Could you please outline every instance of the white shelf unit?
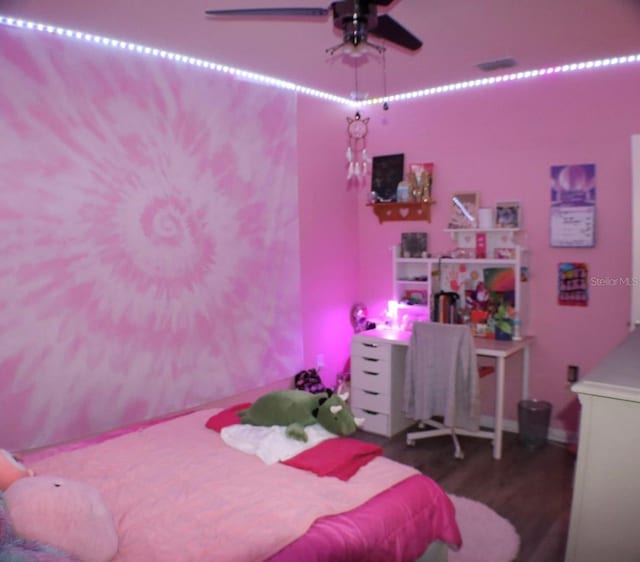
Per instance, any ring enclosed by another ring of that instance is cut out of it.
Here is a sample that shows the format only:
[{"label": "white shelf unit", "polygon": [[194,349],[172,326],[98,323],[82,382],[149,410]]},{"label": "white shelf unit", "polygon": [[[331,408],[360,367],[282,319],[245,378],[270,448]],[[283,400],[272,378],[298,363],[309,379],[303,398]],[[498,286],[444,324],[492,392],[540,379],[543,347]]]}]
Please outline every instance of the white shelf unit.
[{"label": "white shelf unit", "polygon": [[477,244],[477,234],[483,234],[486,238],[486,259],[490,260],[501,259],[510,259],[506,255],[512,251],[515,257],[515,251],[518,246],[516,238],[521,229],[513,228],[500,228],[478,229],[444,229],[450,234],[452,239],[456,243],[458,250],[466,250],[471,252],[475,252]]},{"label": "white shelf unit", "polygon": [[[401,246],[392,247],[393,255],[393,286],[394,298],[399,304],[398,315],[399,321],[404,314],[410,313],[414,319],[429,319],[430,315],[431,283],[432,273],[431,266],[432,260],[425,258],[401,258]],[[404,302],[404,296],[411,292],[421,301],[410,305]]]},{"label": "white shelf unit", "polygon": [[[515,286],[514,297],[514,307],[520,321],[522,334],[527,334],[528,302],[525,279],[529,276],[525,249],[516,243],[517,229],[448,229],[457,245],[457,250],[451,255],[464,257],[420,258],[402,258],[400,245],[392,247],[393,265],[392,269],[394,298],[400,303],[398,316],[400,321],[403,314],[410,310],[413,316],[423,316],[430,318],[430,307],[433,295],[439,291],[453,291],[459,294],[461,303],[465,303],[465,289],[474,289],[479,279],[483,279],[484,270],[488,268],[513,269]],[[491,257],[478,259],[470,256],[475,255],[477,233],[484,233],[486,240],[486,255]],[[424,294],[423,303],[406,306],[402,304],[406,296],[412,292],[417,296]],[[493,257],[496,255],[512,255],[512,257]]]}]

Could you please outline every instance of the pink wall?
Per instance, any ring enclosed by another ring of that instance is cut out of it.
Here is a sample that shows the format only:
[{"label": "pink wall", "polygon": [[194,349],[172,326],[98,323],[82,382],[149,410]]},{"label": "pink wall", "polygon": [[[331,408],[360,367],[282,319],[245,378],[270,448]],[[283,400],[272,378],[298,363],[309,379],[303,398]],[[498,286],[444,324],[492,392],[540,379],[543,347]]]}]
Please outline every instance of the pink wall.
[{"label": "pink wall", "polygon": [[[371,117],[369,143],[373,154],[405,153],[405,162],[435,162],[434,200],[431,223],[403,222],[379,224],[370,209],[365,207],[363,194],[358,212],[359,238],[359,273],[361,297],[379,311],[391,293],[391,267],[389,247],[397,243],[402,231],[424,230],[429,233],[429,250],[438,253],[454,246],[448,234],[442,232],[448,220],[450,194],[456,191],[479,191],[482,206],[492,206],[498,200],[520,200],[523,210],[523,223],[530,252],[530,332],[537,336],[532,349],[531,396],[551,401],[554,406],[554,428],[576,430],[575,399],[566,382],[566,365],[577,364],[583,375],[624,337],[628,329],[630,289],[622,287],[591,287],[589,307],[583,308],[556,305],[557,267],[559,262],[587,262],[591,277],[631,275],[630,134],[640,132],[640,111],[637,94],[640,89],[640,76],[637,65],[537,79],[425,98],[418,101],[391,104],[388,113],[376,106],[363,112]],[[592,249],[558,249],[549,247],[550,165],[583,163],[596,163],[597,185],[597,246]],[[519,386],[515,380],[511,383],[506,417],[515,420]],[[490,414],[491,399],[486,400],[485,411]]]},{"label": "pink wall", "polygon": [[315,366],[318,353],[324,355],[326,366],[321,373],[325,384],[333,384],[337,373],[342,372],[349,355],[349,346],[353,331],[349,318],[350,305],[358,300],[356,251],[357,245],[357,206],[359,191],[347,187],[346,177],[347,165],[345,154],[347,144],[346,129],[346,116],[352,114],[345,107],[300,96],[298,100],[298,162],[300,214],[301,273],[304,352],[306,368]]},{"label": "pink wall", "polygon": [[[574,399],[566,385],[566,365],[572,362],[586,371],[625,336],[629,302],[629,290],[607,287],[592,288],[590,306],[585,309],[559,307],[555,304],[556,268],[560,261],[587,261],[593,276],[630,274],[630,176],[629,135],[640,130],[640,118],[633,92],[639,91],[637,69],[610,69],[492,87],[392,105],[387,113],[376,107],[363,111],[370,121],[369,152],[373,154],[404,152],[407,160],[436,162],[433,223],[379,223],[364,204],[366,192],[345,188],[346,116],[353,113],[341,106],[304,97],[297,98],[248,83],[220,82],[220,77],[209,76],[205,90],[196,84],[200,70],[191,69],[174,83],[188,86],[194,123],[229,140],[229,151],[248,168],[250,179],[225,175],[223,158],[211,170],[224,181],[216,188],[225,201],[225,207],[210,206],[205,215],[218,233],[230,236],[228,258],[242,261],[224,281],[231,302],[207,285],[190,304],[207,306],[205,336],[182,333],[185,339],[224,354],[203,356],[189,346],[167,361],[166,354],[155,355],[128,338],[128,355],[119,352],[118,344],[105,346],[105,335],[78,322],[71,305],[64,311],[48,307],[46,325],[17,299],[25,282],[6,259],[2,274],[4,350],[0,374],[1,397],[10,396],[0,409],[10,421],[21,419],[21,447],[97,430],[290,376],[299,368],[315,366],[317,354],[325,355],[324,378],[330,385],[347,360],[352,330],[347,316],[352,302],[364,300],[375,315],[391,293],[390,246],[398,241],[401,232],[422,227],[429,232],[432,251],[450,248],[451,240],[441,231],[446,225],[450,192],[478,189],[486,206],[501,198],[521,200],[531,254],[532,331],[537,335],[532,360],[532,395],[553,401],[556,427],[575,428],[575,419],[562,413]],[[593,162],[597,165],[598,200],[596,249],[561,250],[548,247],[549,166],[556,164]],[[39,156],[44,142],[37,129],[21,137],[20,121],[4,119],[0,143],[6,158],[22,154]],[[163,88],[163,73],[135,60],[136,73],[159,73],[102,100],[118,107],[149,101],[148,89]],[[35,254],[26,250],[17,234],[38,235],[4,203],[5,251],[25,254],[22,272],[29,272]],[[85,65],[74,88],[48,94],[40,120],[52,120],[63,105],[72,113],[85,102],[65,104],[96,70]],[[5,108],[29,113],[28,98],[39,90],[23,82],[24,91],[7,90],[7,68],[24,66],[16,59],[3,65],[3,116],[12,115]],[[41,191],[16,195],[10,166],[3,166],[0,178],[5,202],[30,197],[36,207],[58,183],[41,181]],[[105,269],[99,280],[109,291],[125,316],[146,301],[124,299],[131,291],[115,284]],[[73,407],[91,392],[112,396],[120,387],[131,393],[114,408]],[[75,365],[58,342],[83,336],[93,340],[90,350]],[[56,208],[59,220],[72,233],[78,202],[67,195]],[[55,243],[66,252],[68,239],[47,229],[34,243]],[[49,283],[53,295],[64,290],[68,272]],[[265,126],[256,138],[247,115],[258,116]],[[512,385],[507,416],[515,419],[516,385]],[[94,369],[106,350],[119,361]],[[170,312],[157,300],[150,309],[158,318]],[[128,123],[114,123],[104,129],[109,138]],[[195,360],[197,376],[184,376],[186,362]],[[248,238],[232,234],[239,223],[246,225]],[[74,174],[78,195],[86,184],[84,176]],[[212,107],[218,111],[216,123],[204,124]],[[50,432],[37,435],[46,422],[56,422]],[[257,342],[259,346],[238,354],[238,347]],[[147,249],[136,254],[144,261],[155,255]],[[212,202],[205,188],[198,201]],[[235,220],[229,220],[227,202],[232,204]],[[1,446],[15,446],[1,433]],[[246,185],[246,190],[228,190],[228,185]],[[257,207],[265,211],[255,216],[246,214]],[[234,244],[247,241],[246,253]],[[44,245],[40,265],[50,253]],[[122,357],[131,369],[123,375]],[[85,279],[87,269],[79,268],[79,279]],[[250,206],[241,193],[255,197]],[[73,47],[67,47],[65,56],[73,56]],[[0,427],[10,427],[3,417]]]}]

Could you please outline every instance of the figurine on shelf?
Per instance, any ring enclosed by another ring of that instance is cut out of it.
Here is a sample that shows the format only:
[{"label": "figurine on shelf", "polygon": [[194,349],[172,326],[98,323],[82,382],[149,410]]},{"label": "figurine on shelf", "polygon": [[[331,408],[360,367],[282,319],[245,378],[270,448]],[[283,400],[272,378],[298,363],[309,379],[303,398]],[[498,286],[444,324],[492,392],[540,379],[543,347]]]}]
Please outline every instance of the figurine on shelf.
[{"label": "figurine on shelf", "polygon": [[420,177],[420,183],[421,189],[422,201],[426,203],[431,201],[431,197],[432,179],[431,173],[427,171],[423,171]]},{"label": "figurine on shelf", "polygon": [[410,187],[411,199],[414,201],[427,203],[431,202],[432,176],[433,168],[433,164],[428,163],[426,164],[411,164],[407,180]]},{"label": "figurine on shelf", "polygon": [[409,172],[407,178],[407,182],[409,186],[410,201],[420,201],[422,197],[421,196],[421,189],[416,176],[414,172]]}]

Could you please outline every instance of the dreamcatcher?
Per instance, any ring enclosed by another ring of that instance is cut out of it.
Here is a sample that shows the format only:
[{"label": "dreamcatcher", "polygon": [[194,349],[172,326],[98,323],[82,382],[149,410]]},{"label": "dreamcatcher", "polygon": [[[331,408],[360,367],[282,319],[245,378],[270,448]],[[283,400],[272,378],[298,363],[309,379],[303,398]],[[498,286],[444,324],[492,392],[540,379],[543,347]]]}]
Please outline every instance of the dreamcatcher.
[{"label": "dreamcatcher", "polygon": [[359,110],[353,118],[347,116],[347,129],[349,140],[346,155],[348,164],[347,177],[347,181],[354,181],[360,183],[369,174],[372,160],[366,153],[366,138],[368,131],[368,124],[369,118],[362,118]]}]

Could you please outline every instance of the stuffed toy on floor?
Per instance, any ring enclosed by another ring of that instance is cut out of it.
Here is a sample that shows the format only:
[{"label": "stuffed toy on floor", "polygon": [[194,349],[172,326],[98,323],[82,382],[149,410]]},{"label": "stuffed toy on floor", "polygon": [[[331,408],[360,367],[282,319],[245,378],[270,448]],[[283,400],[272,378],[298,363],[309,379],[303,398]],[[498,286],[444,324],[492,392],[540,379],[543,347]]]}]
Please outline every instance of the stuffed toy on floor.
[{"label": "stuffed toy on floor", "polygon": [[362,420],[354,418],[353,414],[345,401],[349,396],[341,396],[330,392],[318,394],[297,390],[282,390],[269,393],[257,399],[249,409],[239,412],[242,423],[260,426],[287,426],[286,434],[290,438],[306,442],[308,438],[304,427],[318,423],[328,431],[340,436],[347,436],[355,432]]}]

